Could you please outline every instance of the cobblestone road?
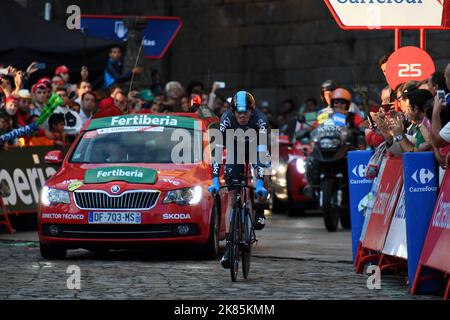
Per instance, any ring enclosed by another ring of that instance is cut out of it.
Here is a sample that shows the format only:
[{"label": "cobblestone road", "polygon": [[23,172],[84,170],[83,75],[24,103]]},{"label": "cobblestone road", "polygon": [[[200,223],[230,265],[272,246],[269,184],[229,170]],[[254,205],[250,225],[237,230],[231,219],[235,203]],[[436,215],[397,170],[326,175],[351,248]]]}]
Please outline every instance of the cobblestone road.
[{"label": "cobblestone road", "polygon": [[[243,280],[240,275],[238,282],[231,283],[229,271],[221,268],[217,261],[194,260],[192,252],[170,250],[158,251],[113,251],[106,254],[96,254],[83,250],[69,251],[67,260],[45,261],[40,256],[37,242],[0,241],[0,299],[255,299],[439,299],[439,297],[408,295],[404,277],[382,275],[380,290],[368,290],[366,284],[368,275],[356,275],[349,258],[331,259],[333,247],[332,242],[328,248],[324,240],[321,255],[287,252],[289,247],[283,246],[283,240],[289,232],[288,223],[292,229],[297,222],[303,225],[303,229],[297,230],[299,234],[318,234],[324,237],[349,238],[349,233],[345,231],[329,234],[324,231],[319,218],[311,217],[304,222],[300,219],[274,218],[270,221],[271,225],[264,232],[272,245],[265,249],[263,240],[252,259],[252,268],[249,280]],[[72,265],[79,267],[81,272],[81,290],[71,290],[67,288],[67,280],[70,274],[66,273],[67,268]],[[277,242],[282,246],[285,254],[277,252]],[[350,243],[347,243],[345,253],[349,252]],[[314,245],[319,249],[320,241]],[[301,247],[290,249],[301,251]]]}]

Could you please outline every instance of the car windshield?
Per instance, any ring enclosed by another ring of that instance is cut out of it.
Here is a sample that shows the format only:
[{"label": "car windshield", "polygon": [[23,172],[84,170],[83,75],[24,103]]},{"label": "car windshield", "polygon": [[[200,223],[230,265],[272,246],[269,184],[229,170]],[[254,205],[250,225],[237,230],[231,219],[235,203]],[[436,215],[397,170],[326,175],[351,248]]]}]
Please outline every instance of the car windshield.
[{"label": "car windshield", "polygon": [[202,132],[198,130],[174,128],[172,127],[120,127],[118,128],[111,128],[99,129],[85,132],[71,155],[70,160],[71,163],[179,163],[188,164],[201,162],[202,152]]}]

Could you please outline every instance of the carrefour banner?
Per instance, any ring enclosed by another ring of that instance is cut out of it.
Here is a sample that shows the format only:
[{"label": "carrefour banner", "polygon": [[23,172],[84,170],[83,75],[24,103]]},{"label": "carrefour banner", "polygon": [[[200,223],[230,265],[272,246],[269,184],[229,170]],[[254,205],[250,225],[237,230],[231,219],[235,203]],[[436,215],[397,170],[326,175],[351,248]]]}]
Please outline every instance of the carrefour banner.
[{"label": "carrefour banner", "polygon": [[44,162],[45,153],[55,148],[49,147],[30,147],[28,148],[19,148],[6,151],[0,151],[0,193],[3,194],[3,199],[8,211],[17,213],[26,212],[37,212],[40,191],[48,178],[56,172],[57,168]]},{"label": "carrefour banner", "polygon": [[356,255],[359,240],[364,221],[364,212],[359,210],[359,204],[364,197],[370,192],[373,181],[366,178],[366,168],[373,153],[372,151],[352,151],[348,153],[348,173],[349,181],[350,203],[352,242],[352,250],[353,262]]},{"label": "carrefour banner", "polygon": [[408,250],[408,274],[410,287],[412,286],[419,259],[430,223],[437,197],[439,175],[438,170],[434,156],[432,152],[421,152],[419,153],[405,153],[403,156],[404,170],[406,221],[407,242]]}]

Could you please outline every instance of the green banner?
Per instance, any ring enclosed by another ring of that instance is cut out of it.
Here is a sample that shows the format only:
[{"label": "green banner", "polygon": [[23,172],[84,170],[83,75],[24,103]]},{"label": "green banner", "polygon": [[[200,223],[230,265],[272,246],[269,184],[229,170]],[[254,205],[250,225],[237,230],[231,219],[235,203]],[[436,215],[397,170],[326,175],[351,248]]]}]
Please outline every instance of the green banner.
[{"label": "green banner", "polygon": [[158,116],[146,114],[142,114],[138,115],[133,115],[116,116],[112,117],[102,118],[92,120],[87,130],[93,130],[103,128],[117,127],[132,126],[158,126],[177,127],[191,129],[195,129],[197,120],[193,118],[186,117],[172,116]]},{"label": "green banner", "polygon": [[86,183],[103,183],[113,181],[125,181],[130,183],[149,184],[155,184],[157,176],[157,171],[153,169],[137,167],[123,166],[115,166],[113,167],[105,167],[88,170],[86,171],[84,181]]}]

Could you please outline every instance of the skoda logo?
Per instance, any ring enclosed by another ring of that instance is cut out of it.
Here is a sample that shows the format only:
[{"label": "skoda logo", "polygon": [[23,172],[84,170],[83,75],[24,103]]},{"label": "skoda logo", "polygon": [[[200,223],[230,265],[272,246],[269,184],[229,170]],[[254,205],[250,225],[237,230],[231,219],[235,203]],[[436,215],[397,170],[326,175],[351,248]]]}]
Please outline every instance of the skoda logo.
[{"label": "skoda logo", "polygon": [[120,187],[117,185],[115,185],[111,187],[111,192],[114,193],[118,193],[120,191]]}]

